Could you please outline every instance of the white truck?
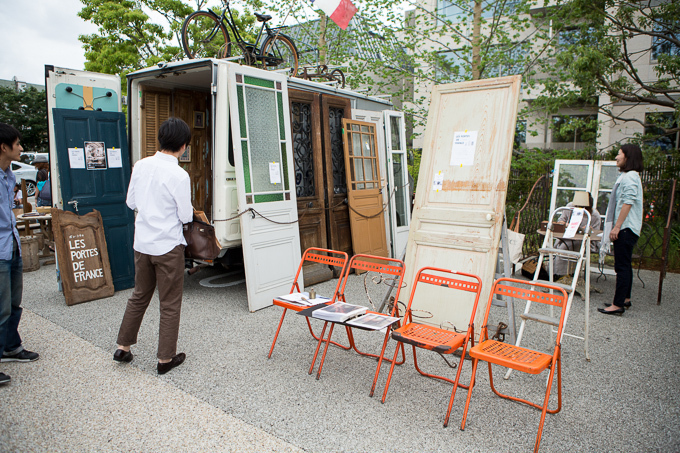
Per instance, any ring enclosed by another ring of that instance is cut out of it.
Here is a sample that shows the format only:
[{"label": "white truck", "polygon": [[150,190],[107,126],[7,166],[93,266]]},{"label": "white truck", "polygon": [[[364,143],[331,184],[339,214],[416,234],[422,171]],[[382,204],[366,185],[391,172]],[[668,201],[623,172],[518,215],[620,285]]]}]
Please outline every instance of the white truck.
[{"label": "white truck", "polygon": [[[135,271],[127,264],[130,255],[122,249],[131,248],[132,214],[123,204],[131,164],[157,151],[157,127],[171,115],[184,119],[192,129],[192,143],[179,162],[191,175],[193,208],[204,212],[213,225],[222,248],[218,261],[223,263],[244,262],[250,311],[270,305],[273,297],[288,291],[303,250],[312,246],[359,253],[399,256],[404,250],[408,234],[410,210],[404,118],[388,100],[321,83],[289,77],[283,72],[267,71],[223,60],[205,59],[163,63],[127,75],[127,119],[121,112],[120,80],[114,76],[46,66],[51,156],[55,202],[60,208],[83,213],[95,208],[102,212],[113,269],[115,260],[125,276]],[[331,277],[327,268],[305,268],[305,284]],[[98,164],[92,153],[104,149],[106,163]]]}]

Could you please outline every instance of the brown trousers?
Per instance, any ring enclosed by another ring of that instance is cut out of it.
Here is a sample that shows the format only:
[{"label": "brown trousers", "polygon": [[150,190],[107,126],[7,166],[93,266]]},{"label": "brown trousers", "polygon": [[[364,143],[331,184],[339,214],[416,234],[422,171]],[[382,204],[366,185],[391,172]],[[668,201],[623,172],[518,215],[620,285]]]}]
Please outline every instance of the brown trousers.
[{"label": "brown trousers", "polygon": [[135,287],[132,295],[128,300],[125,313],[118,333],[117,344],[123,346],[129,346],[137,343],[137,336],[146,310],[157,286],[160,300],[160,317],[158,351],[157,356],[160,361],[170,359],[176,355],[184,279],[184,245],[179,245],[167,253],[160,256],[147,255],[135,251]]}]

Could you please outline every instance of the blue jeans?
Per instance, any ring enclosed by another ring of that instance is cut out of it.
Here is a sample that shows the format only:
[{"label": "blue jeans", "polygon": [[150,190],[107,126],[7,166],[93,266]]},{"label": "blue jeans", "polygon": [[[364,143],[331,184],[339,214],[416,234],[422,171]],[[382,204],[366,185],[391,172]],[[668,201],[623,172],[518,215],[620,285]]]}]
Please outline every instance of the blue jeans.
[{"label": "blue jeans", "polygon": [[11,260],[0,260],[0,355],[4,351],[11,353],[21,351],[22,341],[18,332],[18,327],[22,312],[21,306],[23,287],[23,264],[18,247],[14,252]]}]

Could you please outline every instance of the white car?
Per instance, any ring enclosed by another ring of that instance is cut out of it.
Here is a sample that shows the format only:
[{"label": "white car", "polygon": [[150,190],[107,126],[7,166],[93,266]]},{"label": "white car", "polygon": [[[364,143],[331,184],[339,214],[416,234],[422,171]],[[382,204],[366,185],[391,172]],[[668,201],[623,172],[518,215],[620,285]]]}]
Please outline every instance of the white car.
[{"label": "white car", "polygon": [[11,168],[16,177],[17,182],[20,183],[21,179],[26,180],[27,194],[28,197],[35,195],[36,187],[36,182],[38,170],[34,166],[30,165],[20,162],[12,162]]}]

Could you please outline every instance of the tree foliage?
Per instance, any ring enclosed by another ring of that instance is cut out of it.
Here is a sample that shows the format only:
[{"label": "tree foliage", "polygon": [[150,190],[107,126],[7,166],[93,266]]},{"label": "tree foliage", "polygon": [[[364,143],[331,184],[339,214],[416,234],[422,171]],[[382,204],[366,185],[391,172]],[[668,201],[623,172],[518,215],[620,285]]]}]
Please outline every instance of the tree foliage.
[{"label": "tree foliage", "polygon": [[26,151],[41,152],[47,152],[47,135],[46,108],[45,91],[38,91],[35,87],[30,87],[23,91],[18,92],[9,87],[0,87],[0,121],[14,126],[22,133],[22,145]]},{"label": "tree foliage", "polygon": [[[78,13],[80,17],[99,26],[97,33],[78,37],[84,45],[86,61],[85,70],[120,75],[125,92],[125,74],[165,61],[174,61],[184,58],[180,35],[183,19],[194,11],[207,8],[207,0],[196,0],[190,3],[182,0],[81,0],[85,7]],[[247,14],[243,16],[235,12],[235,19],[238,27],[248,35],[248,28],[254,22],[254,18]]]},{"label": "tree foliage", "polygon": [[[543,32],[542,38],[552,44],[546,48],[546,58],[540,61],[541,76],[536,85],[543,91],[531,107],[553,113],[564,107],[587,105],[619,123],[632,122],[640,124],[648,130],[656,128],[657,136],[678,134],[680,79],[680,2],[664,0],[629,1],[625,0],[558,0],[555,6],[546,13],[552,24],[552,29]],[[637,105],[651,106],[651,111],[670,110],[673,115],[647,115],[643,118],[633,113]],[[644,70],[645,66],[652,69],[648,72]]]}]

